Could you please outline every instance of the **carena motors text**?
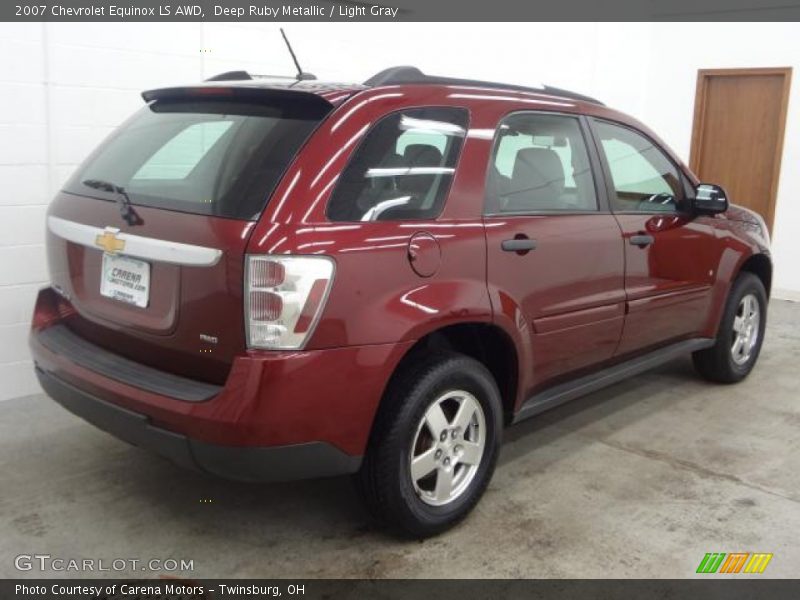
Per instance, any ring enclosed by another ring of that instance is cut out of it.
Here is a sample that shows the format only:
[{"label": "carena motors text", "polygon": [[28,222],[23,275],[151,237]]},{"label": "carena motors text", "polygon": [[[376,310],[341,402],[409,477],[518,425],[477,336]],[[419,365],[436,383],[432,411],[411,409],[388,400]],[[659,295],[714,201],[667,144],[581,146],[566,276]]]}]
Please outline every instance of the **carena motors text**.
[{"label": "carena motors text", "polygon": [[281,596],[284,590],[290,596],[305,594],[305,586],[301,584],[288,584],[283,591],[279,586],[255,584],[239,585],[219,584],[215,586],[205,586],[194,584],[173,583],[141,584],[124,583],[103,585],[67,584],[40,585],[16,584],[14,593],[19,596],[42,596],[48,594],[58,596],[88,595],[97,598],[117,595],[128,596],[160,596],[165,594],[171,597],[178,596],[187,597],[198,596],[215,591],[224,596],[230,595],[235,596],[245,595],[252,596],[275,597]]}]

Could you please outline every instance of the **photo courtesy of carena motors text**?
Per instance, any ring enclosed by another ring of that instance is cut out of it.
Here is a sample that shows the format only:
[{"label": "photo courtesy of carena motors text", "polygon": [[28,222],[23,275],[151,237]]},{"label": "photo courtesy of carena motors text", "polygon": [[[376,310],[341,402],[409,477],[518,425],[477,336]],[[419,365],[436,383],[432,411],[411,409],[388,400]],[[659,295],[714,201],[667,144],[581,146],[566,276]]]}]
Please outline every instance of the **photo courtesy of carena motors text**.
[{"label": "photo courtesy of carena motors text", "polygon": [[312,0],[113,4],[108,0],[33,5],[0,6],[0,597],[43,599],[337,597],[638,597],[797,598],[800,563],[800,394],[800,202],[800,92],[792,78],[800,63],[800,0],[772,8],[741,0],[734,10],[717,0],[669,5],[633,0],[473,4]]}]

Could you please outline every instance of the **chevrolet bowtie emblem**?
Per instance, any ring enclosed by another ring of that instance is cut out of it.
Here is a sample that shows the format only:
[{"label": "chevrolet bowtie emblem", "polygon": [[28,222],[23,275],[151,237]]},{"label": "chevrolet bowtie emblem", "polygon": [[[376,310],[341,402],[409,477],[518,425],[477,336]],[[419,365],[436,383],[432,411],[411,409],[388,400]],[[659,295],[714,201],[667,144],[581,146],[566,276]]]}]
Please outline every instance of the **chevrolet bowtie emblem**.
[{"label": "chevrolet bowtie emblem", "polygon": [[95,244],[109,254],[114,254],[121,251],[125,248],[125,241],[116,237],[120,230],[118,228],[110,227],[106,227],[103,234],[96,236]]}]

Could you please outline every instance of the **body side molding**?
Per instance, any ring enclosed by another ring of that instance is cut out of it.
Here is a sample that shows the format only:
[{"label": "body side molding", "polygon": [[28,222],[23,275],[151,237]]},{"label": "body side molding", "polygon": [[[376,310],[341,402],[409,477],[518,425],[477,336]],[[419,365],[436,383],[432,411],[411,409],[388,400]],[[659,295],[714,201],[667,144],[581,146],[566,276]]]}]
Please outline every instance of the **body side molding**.
[{"label": "body side molding", "polygon": [[696,338],[675,343],[582,377],[555,386],[537,393],[525,401],[513,419],[514,424],[574,399],[583,396],[651,369],[685,354],[714,346],[715,340],[708,338]]}]

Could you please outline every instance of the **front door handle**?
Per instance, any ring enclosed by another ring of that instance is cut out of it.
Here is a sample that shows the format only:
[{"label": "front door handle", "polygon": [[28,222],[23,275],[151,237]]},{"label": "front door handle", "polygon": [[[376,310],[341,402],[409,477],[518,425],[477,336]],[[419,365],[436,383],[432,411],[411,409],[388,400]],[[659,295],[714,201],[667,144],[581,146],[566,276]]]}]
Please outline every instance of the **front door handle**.
[{"label": "front door handle", "polygon": [[654,243],[655,239],[652,235],[646,234],[638,234],[630,237],[629,242],[630,244],[643,248],[650,245]]},{"label": "front door handle", "polygon": [[515,252],[524,253],[536,249],[536,240],[525,238],[516,238],[512,239],[503,240],[501,244],[502,250],[509,252]]}]

